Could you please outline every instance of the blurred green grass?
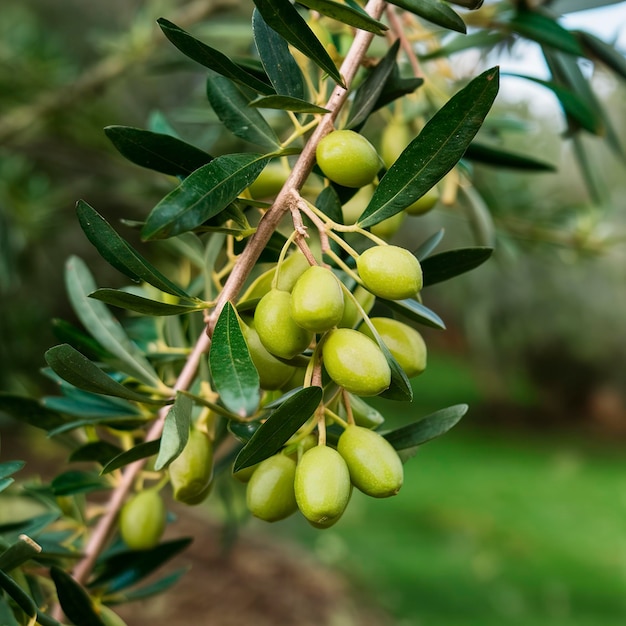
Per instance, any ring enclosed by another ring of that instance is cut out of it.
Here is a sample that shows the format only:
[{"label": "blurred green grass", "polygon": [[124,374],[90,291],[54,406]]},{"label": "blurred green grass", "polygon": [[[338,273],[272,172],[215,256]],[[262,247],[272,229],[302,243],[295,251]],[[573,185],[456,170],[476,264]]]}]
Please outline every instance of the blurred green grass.
[{"label": "blurred green grass", "polygon": [[[321,559],[342,569],[368,596],[389,611],[399,625],[456,626],[538,626],[611,626],[626,623],[626,466],[618,446],[586,441],[573,435],[511,432],[507,435],[473,427],[471,409],[461,424],[443,437],[422,447],[406,466],[405,483],[398,496],[383,501],[369,498],[356,491],[343,519],[334,527],[322,532],[309,528],[298,516],[268,529],[282,537],[287,532],[311,549]],[[463,363],[444,359],[433,363],[429,402],[441,398],[442,388],[431,384],[446,369],[445,396],[448,405],[465,400],[480,401],[480,393]]]}]

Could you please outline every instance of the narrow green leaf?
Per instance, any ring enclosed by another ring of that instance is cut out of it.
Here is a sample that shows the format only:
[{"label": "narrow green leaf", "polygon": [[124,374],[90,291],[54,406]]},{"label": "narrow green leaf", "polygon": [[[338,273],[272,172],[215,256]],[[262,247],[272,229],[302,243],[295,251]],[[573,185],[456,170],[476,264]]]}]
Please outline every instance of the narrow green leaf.
[{"label": "narrow green leaf", "polygon": [[370,16],[363,10],[357,10],[345,4],[341,4],[332,0],[297,0],[297,3],[349,26],[362,30],[374,33],[376,35],[384,35],[388,28],[386,25],[376,20]]},{"label": "narrow green leaf", "polygon": [[291,53],[286,40],[266,24],[256,7],[253,12],[253,30],[255,44],[263,66],[273,86],[278,94],[298,100],[304,100],[306,93],[305,81],[301,70]]},{"label": "narrow green leaf", "polygon": [[124,603],[142,600],[157,595],[161,594],[170,588],[180,580],[183,576],[189,572],[190,567],[183,567],[149,584],[121,593],[115,595],[115,600]]},{"label": "narrow green leaf", "polygon": [[254,0],[255,5],[266,24],[302,53],[313,61],[340,85],[345,86],[337,68],[325,48],[317,38],[305,21],[294,7],[289,0]]},{"label": "narrow green leaf", "polygon": [[0,570],[0,588],[4,590],[19,607],[30,619],[37,615],[37,607],[33,599],[15,582],[13,578],[8,575],[4,571]]},{"label": "narrow green leaf", "polygon": [[429,237],[414,251],[414,255],[421,263],[437,246],[443,238],[445,231],[442,227],[441,229]]},{"label": "narrow green leaf", "polygon": [[143,281],[167,293],[184,298],[190,298],[183,289],[173,283],[125,241],[117,233],[103,217],[86,202],[79,200],[77,204],[77,214],[80,225],[89,240],[108,263],[136,282]]},{"label": "narrow green leaf", "polygon": [[363,82],[360,84],[355,93],[353,103],[351,107],[348,121],[346,125],[347,129],[354,129],[360,127],[375,108],[383,90],[396,65],[396,59],[401,40],[397,39],[388,50],[385,55],[369,73]]},{"label": "narrow green leaf", "polygon": [[88,268],[80,258],[73,256],[66,263],[65,281],[69,297],[76,315],[84,326],[99,343],[119,360],[119,366],[126,372],[146,384],[157,388],[164,387],[156,372],[139,347],[129,339],[119,321],[115,318],[104,304],[88,297],[96,288],[95,282]]},{"label": "narrow green leaf", "polygon": [[218,73],[258,92],[268,95],[274,93],[274,89],[269,85],[248,72],[234,62],[228,57],[219,51],[201,42],[179,27],[166,19],[160,18],[157,22],[168,39],[185,55],[204,66]]},{"label": "narrow green leaf", "polygon": [[15,479],[14,479],[10,477],[8,478],[0,478],[0,492],[4,491],[5,490],[15,482]]},{"label": "narrow green leaf", "polygon": [[85,590],[76,582],[72,576],[57,566],[52,566],[50,570],[51,577],[55,585],[59,602],[66,616],[75,624],[82,626],[106,626],[95,610],[92,600]]},{"label": "narrow green leaf", "polygon": [[443,57],[448,57],[459,52],[470,49],[474,50],[485,48],[493,49],[499,44],[506,39],[507,34],[503,32],[489,32],[480,30],[469,34],[458,35],[449,40],[446,40],[445,44],[435,49],[424,54],[420,54],[419,58],[424,61]]},{"label": "narrow green leaf", "polygon": [[491,68],[473,80],[442,107],[425,126],[420,134],[410,143],[383,177],[368,206],[359,220],[359,225],[363,227],[372,226],[406,208],[430,189],[453,168],[462,156],[478,131],[496,96],[498,89],[498,68]]},{"label": "narrow green leaf", "polygon": [[93,393],[107,395],[150,404],[165,404],[166,400],[155,399],[131,390],[117,382],[92,362],[68,344],[62,344],[49,349],[45,354],[46,361],[53,371],[66,381],[79,388]]},{"label": "narrow green leaf", "polygon": [[508,23],[508,27],[523,36],[536,42],[575,56],[583,56],[584,54],[579,42],[573,34],[563,27],[553,18],[538,11],[520,9],[517,13]]},{"label": "narrow green leaf", "polygon": [[0,595],[0,623],[4,626],[21,626],[19,622],[16,619],[14,613],[12,609],[9,605],[9,597],[6,598]]},{"label": "narrow green leaf", "polygon": [[114,357],[107,351],[95,340],[82,330],[65,320],[57,318],[52,318],[51,323],[53,333],[60,343],[68,343],[81,352],[93,360],[109,360]]},{"label": "narrow green leaf", "polygon": [[470,10],[475,10],[479,8],[483,5],[483,0],[447,0],[452,4],[454,4]]},{"label": "narrow green leaf", "polygon": [[111,489],[111,485],[96,474],[89,472],[74,470],[70,470],[57,476],[52,480],[50,485],[55,496],[64,496]]},{"label": "narrow green leaf", "polygon": [[249,106],[251,99],[231,80],[219,75],[214,75],[207,78],[206,90],[209,101],[216,114],[227,129],[240,138],[263,147],[271,152],[280,147],[280,142],[273,129],[266,121],[259,111]]},{"label": "narrow green leaf", "polygon": [[180,455],[188,440],[193,406],[193,401],[191,397],[182,393],[177,393],[176,398],[165,419],[161,439],[158,456],[155,462],[155,470],[159,471],[165,467],[176,458]]},{"label": "narrow green leaf", "polygon": [[410,458],[415,453],[417,446],[427,442],[445,433],[457,424],[466,413],[469,407],[465,404],[459,404],[438,411],[416,422],[384,434],[383,435],[400,454],[402,459]]},{"label": "narrow green leaf", "polygon": [[122,453],[121,448],[107,441],[93,441],[77,448],[69,455],[69,462],[95,462],[104,465],[112,459]]},{"label": "narrow green leaf", "polygon": [[400,313],[404,316],[413,321],[427,326],[441,330],[445,330],[445,324],[437,314],[416,300],[410,299],[393,301],[389,300],[380,300],[390,308]]},{"label": "narrow green leaf", "polygon": [[430,22],[448,29],[462,33],[466,33],[466,27],[461,17],[447,4],[440,0],[393,0],[392,4],[411,12],[425,19]]},{"label": "narrow green leaf", "polygon": [[246,188],[252,183],[271,157],[253,153],[222,155],[216,158],[210,163],[197,170],[183,181],[180,185],[166,196],[150,213],[142,230],[142,236],[145,240],[170,237],[195,229],[204,222],[222,211]]},{"label": "narrow green leaf", "polygon": [[384,84],[383,89],[372,111],[379,110],[397,99],[412,93],[424,83],[424,79],[417,77],[402,77],[397,63],[387,80]]},{"label": "narrow green leaf", "polygon": [[212,160],[212,156],[196,147],[168,134],[163,134],[132,127],[113,125],[104,128],[104,132],[115,147],[125,158],[137,165],[162,173],[174,176],[186,176],[190,174],[196,169],[206,164]]},{"label": "narrow green leaf", "polygon": [[[0,478],[5,478],[21,470],[25,466],[25,462],[21,460],[16,460],[14,461],[9,461],[0,463]],[[2,564],[0,559],[0,568],[2,568]]]},{"label": "narrow green leaf", "polygon": [[88,296],[110,305],[139,313],[144,315],[161,316],[177,315],[189,313],[204,309],[207,306],[200,304],[196,305],[186,304],[170,304],[166,302],[158,301],[143,297],[133,293],[121,290],[108,288],[99,288]]},{"label": "narrow green leaf", "polygon": [[605,65],[620,77],[626,81],[626,57],[613,46],[600,39],[594,35],[585,31],[574,31],[585,52],[587,57],[598,61]]},{"label": "narrow green leaf", "polygon": [[225,407],[234,414],[244,417],[252,415],[256,410],[260,402],[259,376],[251,357],[240,327],[237,314],[231,303],[227,302],[219,317],[214,330],[209,356],[210,371],[216,391],[220,394],[220,398]]},{"label": "narrow green leaf", "polygon": [[128,551],[118,552],[100,560],[96,565],[96,578],[89,584],[90,588],[99,589],[104,588],[105,594],[112,594],[135,584],[150,574],[167,561],[188,547],[193,539],[189,538],[181,538],[176,540],[166,541],[151,549],[139,551]]},{"label": "narrow green leaf", "polygon": [[233,471],[235,472],[255,464],[269,457],[278,452],[286,441],[312,416],[322,399],[323,393],[321,388],[316,386],[304,388],[290,397],[278,408],[272,412],[268,418],[256,431],[249,441],[239,453],[235,461]]},{"label": "narrow green leaf", "polygon": [[46,430],[62,425],[68,420],[65,417],[57,412],[44,407],[37,401],[30,398],[4,392],[0,392],[0,414],[4,414],[10,416],[17,421],[24,423]]},{"label": "narrow green leaf", "polygon": [[323,114],[329,112],[328,109],[310,103],[304,100],[288,96],[276,95],[272,96],[261,96],[249,102],[250,107],[275,109],[300,113]]},{"label": "narrow green leaf", "polygon": [[0,555],[0,570],[8,572],[30,560],[41,553],[42,549],[38,544],[28,537],[22,537],[3,551]]},{"label": "narrow green leaf", "polygon": [[424,279],[424,287],[439,283],[476,268],[489,259],[493,252],[493,248],[485,247],[472,247],[446,251],[429,257],[421,262]]},{"label": "narrow green leaf", "polygon": [[158,454],[160,446],[160,439],[140,443],[132,448],[114,457],[108,461],[101,471],[101,475],[107,474],[113,471],[136,461],[150,457]]},{"label": "narrow green leaf", "polygon": [[20,535],[24,534],[32,537],[35,536],[42,530],[57,520],[60,515],[60,511],[56,511],[49,513],[45,513],[26,520],[21,520],[17,522],[11,522],[0,525],[0,535],[5,540],[10,542],[18,540]]},{"label": "narrow green leaf", "polygon": [[504,167],[529,171],[556,171],[556,166],[545,161],[528,156],[511,152],[505,149],[488,145],[474,141],[470,145],[467,149],[463,158],[481,163],[495,166],[499,168]]}]

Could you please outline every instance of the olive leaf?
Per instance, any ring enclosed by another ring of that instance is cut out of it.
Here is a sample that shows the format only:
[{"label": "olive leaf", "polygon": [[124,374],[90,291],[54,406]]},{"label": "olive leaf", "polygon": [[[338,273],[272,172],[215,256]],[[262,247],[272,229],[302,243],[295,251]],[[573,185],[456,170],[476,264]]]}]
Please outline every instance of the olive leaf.
[{"label": "olive leaf", "polygon": [[102,475],[109,473],[124,466],[136,461],[156,455],[159,451],[161,439],[144,441],[130,449],[123,452],[110,459],[104,466],[101,471]]},{"label": "olive leaf", "polygon": [[357,9],[350,6],[329,0],[298,0],[298,4],[305,6],[310,9],[327,16],[342,23],[358,29],[368,31],[378,35],[383,35],[388,30],[388,26],[371,17],[363,10],[360,7]]},{"label": "olive leaf", "polygon": [[574,35],[562,26],[553,18],[538,11],[520,9],[508,23],[508,27],[523,36],[539,43],[575,56],[583,56],[583,51],[579,42]]},{"label": "olive leaf", "polygon": [[423,285],[426,287],[449,279],[478,267],[491,257],[494,248],[486,247],[473,247],[471,248],[463,248],[451,250],[430,256],[422,261],[421,265],[423,273]]},{"label": "olive leaf", "polygon": [[172,304],[165,302],[149,299],[130,292],[117,289],[105,288],[99,288],[88,296],[110,305],[139,313],[143,315],[164,316],[185,314],[204,309],[208,305],[198,304]]},{"label": "olive leaf", "polygon": [[302,113],[323,114],[330,112],[321,106],[312,104],[304,100],[288,96],[273,95],[271,96],[261,96],[249,102],[249,107],[266,108]]},{"label": "olive leaf", "polygon": [[174,403],[169,410],[165,419],[160,442],[159,451],[154,467],[156,471],[160,471],[180,455],[188,440],[191,421],[191,414],[193,407],[193,400],[189,395],[179,392],[176,396]]},{"label": "olive leaf", "polygon": [[390,0],[392,4],[411,12],[433,23],[448,29],[463,33],[467,30],[465,24],[460,16],[447,4],[440,0]]},{"label": "olive leaf", "polygon": [[383,177],[370,202],[357,223],[362,227],[370,227],[396,214],[417,200],[450,171],[463,155],[482,124],[494,101],[498,90],[498,68],[492,68],[473,80],[442,107],[425,126],[422,131],[405,149]]},{"label": "olive leaf", "polygon": [[52,566],[50,572],[51,577],[55,585],[58,599],[64,613],[72,622],[81,626],[106,626],[97,613],[92,600],[87,592],[76,582],[72,576],[57,566]]}]

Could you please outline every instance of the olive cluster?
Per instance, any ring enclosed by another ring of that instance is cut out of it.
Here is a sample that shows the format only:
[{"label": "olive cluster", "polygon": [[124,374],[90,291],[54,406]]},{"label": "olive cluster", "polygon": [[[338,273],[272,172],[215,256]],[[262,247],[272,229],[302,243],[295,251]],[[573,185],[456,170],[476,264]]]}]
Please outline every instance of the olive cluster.
[{"label": "olive cluster", "polygon": [[339,438],[336,448],[326,445],[314,445],[307,436],[294,454],[280,453],[266,459],[253,468],[251,472],[241,473],[238,477],[243,480],[248,480],[246,495],[247,506],[253,515],[266,521],[272,522],[284,519],[299,510],[312,525],[318,528],[327,528],[337,522],[343,514],[349,502],[353,485],[369,496],[380,498],[392,496],[398,492],[403,482],[403,468],[401,460],[394,449],[381,435],[365,427],[352,424],[347,426]]}]

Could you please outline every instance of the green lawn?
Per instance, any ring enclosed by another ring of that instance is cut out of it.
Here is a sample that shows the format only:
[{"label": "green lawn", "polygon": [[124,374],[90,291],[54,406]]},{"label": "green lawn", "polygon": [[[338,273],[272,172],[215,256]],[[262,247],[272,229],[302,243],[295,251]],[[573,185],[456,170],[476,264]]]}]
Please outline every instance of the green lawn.
[{"label": "green lawn", "polygon": [[[323,559],[344,570],[404,626],[542,626],[618,626],[626,623],[626,456],[615,446],[599,446],[556,435],[497,435],[471,428],[471,413],[449,434],[422,447],[418,454],[406,464],[405,484],[398,496],[385,500],[370,499],[355,491],[347,512],[336,526],[323,532],[310,528],[299,516],[275,525],[263,527],[280,536],[289,532]],[[467,393],[474,401],[478,394],[464,378]],[[449,404],[461,401],[454,387]]]}]

